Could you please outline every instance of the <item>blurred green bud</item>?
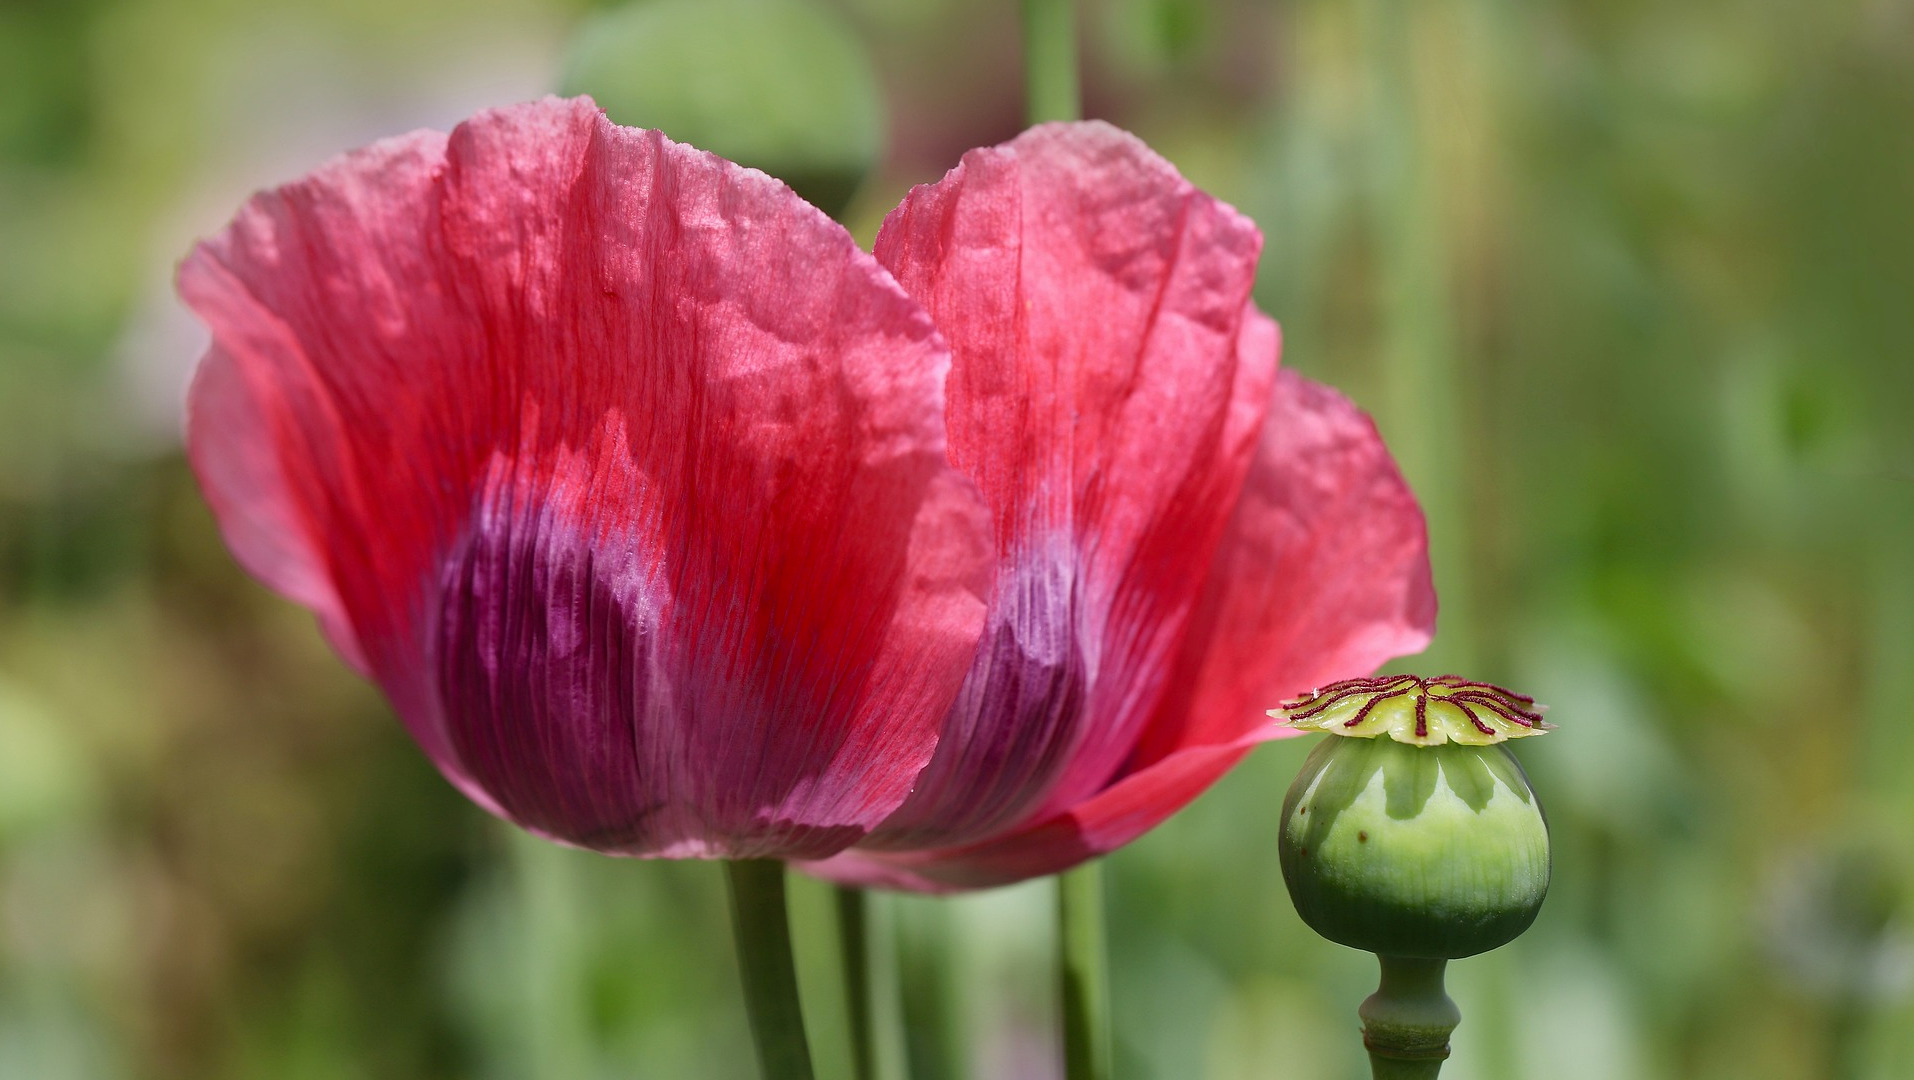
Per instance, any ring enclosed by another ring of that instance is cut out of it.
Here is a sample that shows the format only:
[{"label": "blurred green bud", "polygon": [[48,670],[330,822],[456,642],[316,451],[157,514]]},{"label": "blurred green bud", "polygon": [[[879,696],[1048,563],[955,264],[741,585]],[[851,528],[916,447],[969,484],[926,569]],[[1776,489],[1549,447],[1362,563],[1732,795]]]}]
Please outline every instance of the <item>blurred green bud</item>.
[{"label": "blurred green bud", "polygon": [[882,152],[884,118],[878,81],[860,42],[832,16],[804,0],[647,0],[589,18],[572,41],[564,65],[561,88],[566,95],[589,94],[617,124],[661,130],[670,137],[776,176],[826,213],[839,216]]},{"label": "blurred green bud", "polygon": [[1906,864],[1892,838],[1876,837],[1851,822],[1834,834],[1776,864],[1763,885],[1760,923],[1768,952],[1797,991],[1841,1007],[1886,1003],[1903,998],[1914,984],[1914,935],[1909,935]]}]

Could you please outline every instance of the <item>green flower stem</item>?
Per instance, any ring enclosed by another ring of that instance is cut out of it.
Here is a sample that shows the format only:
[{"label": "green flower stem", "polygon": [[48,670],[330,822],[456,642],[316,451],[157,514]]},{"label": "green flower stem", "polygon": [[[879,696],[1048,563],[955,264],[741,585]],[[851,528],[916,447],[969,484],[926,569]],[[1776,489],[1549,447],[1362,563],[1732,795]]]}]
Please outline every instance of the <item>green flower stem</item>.
[{"label": "green flower stem", "polygon": [[895,897],[889,906],[899,917],[901,952],[899,959],[899,996],[905,1033],[906,1069],[912,1080],[959,1080],[972,1074],[968,1057],[970,1018],[957,969],[957,954],[962,928],[957,925],[949,901],[933,897]]},{"label": "green flower stem", "polygon": [[813,1080],[813,1071],[802,1015],[787,912],[783,863],[769,860],[737,860],[726,863],[736,948],[747,1010],[764,1080]]},{"label": "green flower stem", "polygon": [[833,889],[842,960],[846,1010],[852,1056],[852,1069],[854,1080],[876,1080],[876,1042],[867,893],[861,888],[839,885]]},{"label": "green flower stem", "polygon": [[1067,1080],[1109,1080],[1112,1074],[1112,1050],[1101,866],[1093,861],[1058,876],[1058,964]]},{"label": "green flower stem", "polygon": [[1023,0],[1022,9],[1025,58],[1027,119],[1030,124],[1076,120],[1081,114],[1077,64],[1074,0]]},{"label": "green flower stem", "polygon": [[1444,990],[1444,972],[1447,961],[1379,956],[1381,975],[1379,989],[1362,1003],[1357,1013],[1363,1022],[1364,1043],[1369,1052],[1374,1080],[1434,1080],[1450,1052],[1449,1037],[1460,1021],[1460,1011]]}]

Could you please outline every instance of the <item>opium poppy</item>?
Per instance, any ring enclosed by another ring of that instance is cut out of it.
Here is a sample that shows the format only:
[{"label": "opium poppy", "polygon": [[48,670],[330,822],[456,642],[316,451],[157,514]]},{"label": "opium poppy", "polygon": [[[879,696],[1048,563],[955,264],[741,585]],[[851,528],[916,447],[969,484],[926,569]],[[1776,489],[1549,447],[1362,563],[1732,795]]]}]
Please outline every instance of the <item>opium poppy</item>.
[{"label": "opium poppy", "polygon": [[1277,329],[1248,302],[1261,236],[1241,215],[1196,190],[1134,138],[1104,124],[1049,125],[970,156],[942,182],[915,190],[886,222],[873,256],[777,181],[649,132],[611,125],[587,99],[546,100],[373,145],[255,200],[182,265],[180,291],[215,332],[189,397],[188,452],[229,545],[253,574],[314,612],[339,652],[382,687],[409,730],[453,784],[487,809],[550,838],[619,855],[795,858],[825,876],[918,889],[975,887],[1052,872],[1129,841],[1186,803],[1274,729],[1268,704],[1423,645],[1434,610],[1420,513],[1369,422],[1335,393],[1276,369]]}]

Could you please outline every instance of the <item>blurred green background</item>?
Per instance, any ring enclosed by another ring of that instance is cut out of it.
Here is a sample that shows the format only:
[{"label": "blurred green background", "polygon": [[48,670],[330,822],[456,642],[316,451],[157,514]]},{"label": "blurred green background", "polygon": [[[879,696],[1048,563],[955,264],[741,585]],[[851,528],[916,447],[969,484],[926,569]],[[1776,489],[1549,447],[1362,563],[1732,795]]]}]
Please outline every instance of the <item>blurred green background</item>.
[{"label": "blurred green background", "polygon": [[[1514,0],[1084,0],[1081,29],[1087,112],[1131,128],[1266,231],[1261,302],[1286,325],[1288,364],[1339,385],[1375,413],[1429,507],[1444,611],[1436,650],[1411,664],[1505,682],[1551,703],[1561,731],[1520,750],[1552,814],[1557,864],[1552,898],[1525,939],[1453,969],[1464,1016],[1449,1080],[1914,1077],[1914,7],[1890,0],[1519,3]],[[7,0],[0,7],[0,1078],[744,1078],[753,1075],[714,865],[609,861],[516,837],[453,794],[298,611],[244,577],[225,553],[178,453],[179,399],[204,337],[169,294],[171,264],[255,188],[290,179],[337,150],[559,87],[595,13],[578,0]],[[1370,958],[1312,938],[1290,911],[1275,859],[1275,817],[1306,740],[1269,745],[1181,817],[1107,861],[1121,1076],[1169,1080],[1365,1076],[1352,1010],[1375,979]],[[665,101],[665,124],[741,131],[740,156],[822,147],[793,174],[878,158],[864,186],[820,181],[864,240],[904,188],[1017,131],[1022,108],[1016,7],[954,0],[834,0],[819,7],[841,38],[700,86],[750,86],[715,120]],[[901,943],[896,966],[915,1080],[1054,1077],[1047,882],[947,902],[887,898],[875,916]],[[828,893],[807,884],[794,897],[824,1072],[844,1076],[830,973]],[[785,97],[843,103],[813,134]]]}]

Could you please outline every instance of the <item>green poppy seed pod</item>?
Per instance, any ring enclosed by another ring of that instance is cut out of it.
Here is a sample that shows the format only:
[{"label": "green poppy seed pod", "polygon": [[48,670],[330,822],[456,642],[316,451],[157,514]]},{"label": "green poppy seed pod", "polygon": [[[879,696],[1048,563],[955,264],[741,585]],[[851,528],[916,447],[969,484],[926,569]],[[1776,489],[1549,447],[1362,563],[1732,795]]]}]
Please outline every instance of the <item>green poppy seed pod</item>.
[{"label": "green poppy seed pod", "polygon": [[1505,741],[1549,729],[1531,698],[1456,677],[1398,676],[1340,682],[1272,711],[1296,727],[1333,733],[1310,754],[1284,800],[1278,849],[1285,881],[1298,913],[1311,928],[1329,940],[1378,954],[1383,964],[1382,988],[1360,1010],[1377,1077],[1434,1076],[1459,1015],[1442,989],[1442,964],[1504,945],[1531,925],[1546,894],[1550,873],[1549,830],[1539,801]]},{"label": "green poppy seed pod", "polygon": [[1550,880],[1548,832],[1541,810],[1514,755],[1501,745],[1421,747],[1384,738],[1330,738],[1312,752],[1284,801],[1279,849],[1284,877],[1298,912],[1315,931],[1332,941],[1379,954],[1430,959],[1458,959],[1496,948],[1522,933],[1536,916]]}]

